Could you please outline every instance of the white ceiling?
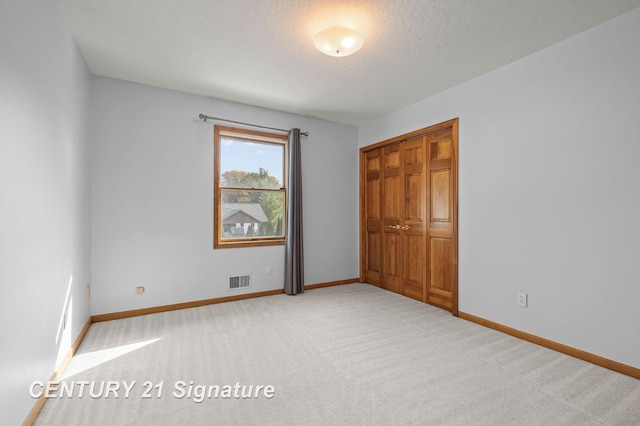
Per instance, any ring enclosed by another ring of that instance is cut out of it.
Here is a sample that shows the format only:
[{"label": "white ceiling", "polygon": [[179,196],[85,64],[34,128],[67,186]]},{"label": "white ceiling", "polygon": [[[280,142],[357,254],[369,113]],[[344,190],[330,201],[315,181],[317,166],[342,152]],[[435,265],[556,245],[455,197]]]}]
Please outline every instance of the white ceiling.
[{"label": "white ceiling", "polygon": [[[339,122],[358,125],[406,106],[548,46],[640,6],[639,0],[245,0],[57,0],[92,74],[105,76]],[[353,56],[338,58],[323,55],[313,47],[312,35],[337,23],[364,33],[365,46]]]}]

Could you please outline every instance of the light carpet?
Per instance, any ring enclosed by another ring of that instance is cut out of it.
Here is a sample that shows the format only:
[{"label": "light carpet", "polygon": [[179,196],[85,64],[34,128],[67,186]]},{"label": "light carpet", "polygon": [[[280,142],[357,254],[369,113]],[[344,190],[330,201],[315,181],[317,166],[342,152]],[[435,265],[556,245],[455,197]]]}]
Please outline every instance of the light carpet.
[{"label": "light carpet", "polygon": [[[48,399],[35,425],[276,425],[375,424],[478,425],[640,425],[640,381],[452,316],[448,312],[369,285],[354,284],[308,291],[297,296],[278,295],[93,324],[62,378],[67,385],[84,381],[95,382],[94,395],[79,397],[77,384],[74,395]],[[201,402],[174,392],[193,381],[194,385],[273,385],[276,396],[252,398],[206,398]],[[135,383],[128,398],[124,398],[124,389],[98,397],[98,384],[112,381]],[[149,398],[141,398],[145,389],[150,388]],[[162,384],[162,397],[156,395]]]}]

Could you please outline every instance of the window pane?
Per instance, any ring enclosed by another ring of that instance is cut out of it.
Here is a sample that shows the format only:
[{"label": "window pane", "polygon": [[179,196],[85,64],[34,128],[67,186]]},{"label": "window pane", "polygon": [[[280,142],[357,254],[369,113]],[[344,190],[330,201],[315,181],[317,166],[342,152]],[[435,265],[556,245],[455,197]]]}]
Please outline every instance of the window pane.
[{"label": "window pane", "polygon": [[222,217],[223,227],[222,238],[248,238],[271,237],[283,237],[284,195],[284,191],[232,190],[222,189]]},{"label": "window pane", "polygon": [[239,140],[222,136],[220,143],[220,187],[260,188],[283,188],[284,145]]}]

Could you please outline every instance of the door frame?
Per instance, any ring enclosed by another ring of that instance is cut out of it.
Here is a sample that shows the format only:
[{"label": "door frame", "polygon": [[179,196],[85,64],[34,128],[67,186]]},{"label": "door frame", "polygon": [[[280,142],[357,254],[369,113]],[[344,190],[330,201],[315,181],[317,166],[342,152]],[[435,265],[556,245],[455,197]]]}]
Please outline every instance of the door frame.
[{"label": "door frame", "polygon": [[453,149],[453,159],[455,166],[455,172],[453,176],[453,210],[452,214],[453,226],[453,262],[452,269],[453,273],[452,282],[452,314],[458,317],[458,204],[459,200],[458,181],[459,172],[458,149],[458,118],[449,120],[395,137],[370,145],[360,148],[359,161],[359,172],[360,176],[359,189],[359,220],[360,242],[360,259],[359,278],[360,282],[365,283],[366,255],[365,251],[366,243],[366,230],[365,203],[366,199],[365,195],[366,172],[366,156],[369,151],[408,139],[413,138],[451,128]]}]

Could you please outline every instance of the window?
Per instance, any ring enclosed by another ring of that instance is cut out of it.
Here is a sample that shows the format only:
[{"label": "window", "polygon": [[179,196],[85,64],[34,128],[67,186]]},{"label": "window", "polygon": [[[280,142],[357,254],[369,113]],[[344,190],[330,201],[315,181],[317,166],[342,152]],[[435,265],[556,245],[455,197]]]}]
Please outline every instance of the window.
[{"label": "window", "polygon": [[214,174],[214,248],[274,245],[283,245],[285,240],[286,220],[286,185],[286,150],[287,136],[227,127],[215,126],[214,135]]}]

